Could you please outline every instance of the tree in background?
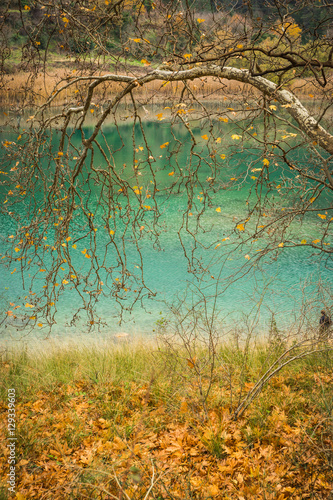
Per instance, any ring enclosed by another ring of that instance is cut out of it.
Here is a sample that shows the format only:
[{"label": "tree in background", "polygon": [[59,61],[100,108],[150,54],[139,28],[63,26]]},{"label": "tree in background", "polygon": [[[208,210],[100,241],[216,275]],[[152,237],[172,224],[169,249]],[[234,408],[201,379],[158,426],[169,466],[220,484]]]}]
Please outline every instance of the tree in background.
[{"label": "tree in background", "polygon": [[[42,317],[51,325],[56,321],[56,304],[60,294],[69,287],[80,295],[91,326],[100,320],[93,313],[99,296],[114,297],[121,309],[130,308],[126,300],[131,293],[131,305],[155,294],[145,282],[146,270],[142,250],[144,240],[158,248],[166,223],[164,212],[168,199],[181,194],[183,205],[177,234],[190,271],[201,283],[211,282],[211,267],[202,258],[202,252],[211,252],[211,263],[222,268],[233,253],[243,251],[245,264],[214,292],[227,288],[229,282],[254,270],[267,255],[275,259],[287,248],[301,246],[313,248],[312,258],[326,259],[328,268],[333,254],[331,238],[333,174],[332,170],[333,138],[329,131],[332,120],[332,6],[325,1],[268,2],[181,2],[121,0],[59,1],[9,1],[1,6],[1,94],[4,107],[7,98],[11,99],[3,120],[1,191],[3,196],[1,210],[13,231],[4,238],[12,244],[2,260],[33,282],[43,277],[43,288],[30,324]],[[247,199],[243,212],[224,219],[223,232],[218,228],[224,209],[220,201],[223,191],[247,189]],[[159,145],[159,153],[151,147],[147,133],[151,120],[169,125],[169,137]],[[117,131],[117,145],[108,143],[102,127],[111,122]],[[132,120],[132,143],[123,142],[122,121]],[[131,166],[120,164],[116,150],[132,150]],[[87,271],[82,275],[75,257],[82,247]],[[136,251],[136,271],[129,266],[127,256],[129,246]],[[307,224],[315,225],[314,234],[307,235]]]}]

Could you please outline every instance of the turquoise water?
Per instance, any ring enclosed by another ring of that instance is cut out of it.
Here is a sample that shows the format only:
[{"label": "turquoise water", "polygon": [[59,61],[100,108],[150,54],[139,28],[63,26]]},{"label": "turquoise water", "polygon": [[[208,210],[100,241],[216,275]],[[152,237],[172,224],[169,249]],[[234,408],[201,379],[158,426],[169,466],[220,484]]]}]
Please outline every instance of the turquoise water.
[{"label": "turquoise water", "polygon": [[[106,226],[107,201],[100,198],[103,188],[93,175],[87,184],[87,173],[92,174],[89,165],[80,180],[87,192],[84,209],[93,216],[96,257],[104,264],[97,279],[90,271],[91,259],[85,258],[84,250],[90,251],[91,240],[87,233],[87,219],[77,210],[71,229],[71,240],[67,245],[80,282],[79,295],[70,283],[61,287],[52,332],[61,335],[81,333],[89,330],[115,333],[122,331],[150,334],[156,329],[156,323],[172,316],[171,310],[179,309],[180,303],[186,311],[195,305],[196,310],[216,313],[220,324],[227,328],[251,320],[265,330],[274,312],[279,327],[286,328],[305,313],[308,321],[316,323],[319,310],[327,299],[333,282],[331,270],[325,261],[313,255],[313,250],[300,246],[290,249],[284,248],[264,258],[257,264],[254,259],[261,242],[240,245],[239,232],[234,230],[235,221],[245,220],[249,190],[253,184],[250,173],[239,187],[229,180],[239,176],[248,165],[255,167],[256,152],[249,148],[241,151],[225,137],[222,124],[217,132],[222,138],[218,145],[220,155],[227,150],[229,161],[219,160],[219,171],[215,174],[216,192],[212,191],[203,211],[202,190],[206,189],[213,174],[202,129],[198,127],[194,132],[199,144],[193,153],[200,153],[204,160],[199,160],[195,154],[191,158],[188,132],[180,124],[172,128],[174,139],[170,134],[170,125],[166,123],[147,122],[143,125],[150,148],[149,153],[139,128],[126,123],[118,129],[111,125],[104,128],[101,143],[115,169],[132,187],[136,185],[147,193],[155,181],[160,190],[155,197],[161,213],[158,222],[159,240],[157,244],[152,224],[155,211],[147,210],[144,218],[137,223],[146,230],[134,232],[126,227],[125,218],[119,215],[127,210],[126,200],[115,185],[116,205],[122,209],[111,210],[113,218],[110,226],[116,230],[112,238],[116,245],[110,245],[110,235]],[[15,334],[17,328],[26,332],[30,329],[38,335],[49,334],[43,317],[28,322],[25,303],[43,302],[43,287],[46,283],[44,274],[39,272],[41,265],[47,269],[51,262],[49,249],[44,255],[42,263],[36,260],[24,275],[24,288],[19,268],[13,273],[14,263],[7,267],[5,258],[1,273],[0,306],[3,320],[1,327],[3,334]],[[291,231],[296,242],[316,237],[317,219],[310,216],[303,224],[295,224]],[[90,299],[97,288],[97,280],[103,284],[93,309],[97,320],[92,326],[82,309],[73,323],[73,314],[82,307],[82,296]],[[16,231],[14,220],[6,215],[1,217],[1,254],[5,254],[8,248],[7,238]],[[174,176],[170,174],[175,168],[177,175],[190,167],[195,174],[190,186],[180,182],[171,189]],[[140,178],[133,166],[133,136],[136,144]],[[94,166],[103,166],[105,162],[101,153],[97,148],[94,152]],[[123,281],[125,260],[127,274],[124,288],[120,290],[117,297],[114,293],[118,281]],[[69,275],[66,266],[60,267],[57,280],[60,284]],[[14,308],[10,304],[19,305],[14,319],[6,316],[6,310]],[[50,227],[45,241],[52,246],[54,239],[54,228]],[[277,164],[271,179],[278,179],[282,172],[283,165]],[[138,296],[141,267],[146,286]],[[54,135],[51,147],[56,156],[58,137]],[[147,160],[148,155],[153,158],[154,179]],[[132,193],[130,197],[133,210],[139,202]],[[196,226],[196,214],[202,211],[200,228]],[[79,147],[80,135],[74,134],[73,145]],[[188,209],[188,195],[193,196],[195,203]],[[154,208],[153,198],[147,198],[144,203]],[[177,155],[169,155],[175,147],[180,147]],[[22,212],[28,213],[28,207],[21,205]],[[108,284],[113,293],[104,290]],[[42,203],[42,196],[37,194],[37,199]],[[2,198],[7,195],[2,187]]]}]

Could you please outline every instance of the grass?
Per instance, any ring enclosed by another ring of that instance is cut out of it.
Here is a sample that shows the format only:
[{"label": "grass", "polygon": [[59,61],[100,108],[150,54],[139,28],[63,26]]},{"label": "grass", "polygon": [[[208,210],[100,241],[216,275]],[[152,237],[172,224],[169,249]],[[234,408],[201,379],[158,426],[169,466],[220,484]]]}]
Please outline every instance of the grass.
[{"label": "grass", "polygon": [[9,388],[16,389],[16,487],[22,498],[131,499],[180,499],[295,498],[328,498],[333,484],[332,378],[333,354],[329,345],[322,345],[323,351],[293,362],[272,379],[240,419],[232,419],[233,410],[266,369],[267,359],[274,359],[274,354],[264,342],[252,346],[249,353],[232,342],[221,344],[218,348],[218,359],[205,409],[200,394],[200,382],[205,390],[209,381],[205,372],[196,369],[207,354],[202,349],[194,365],[188,362],[181,349],[173,353],[151,340],[116,343],[110,341],[92,342],[88,345],[48,343],[46,347],[25,348],[3,352],[0,368],[1,424],[1,464],[0,498],[11,498],[6,489],[7,457],[7,397]]}]

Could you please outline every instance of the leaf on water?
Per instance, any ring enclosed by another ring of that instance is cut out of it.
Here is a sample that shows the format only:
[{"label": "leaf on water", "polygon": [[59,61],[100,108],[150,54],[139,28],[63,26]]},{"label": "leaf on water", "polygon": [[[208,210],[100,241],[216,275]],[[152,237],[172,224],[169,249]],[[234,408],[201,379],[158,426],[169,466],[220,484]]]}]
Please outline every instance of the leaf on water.
[{"label": "leaf on water", "polygon": [[264,160],[263,158],[263,164],[266,166],[268,166],[270,162],[269,161],[269,160],[265,158]]},{"label": "leaf on water", "polygon": [[86,248],[80,252],[83,254],[86,254],[87,250]]},{"label": "leaf on water", "polygon": [[173,176],[175,172],[170,172],[169,171],[168,176]]},{"label": "leaf on water", "polygon": [[156,115],[158,120],[160,121],[164,119],[163,117],[163,113],[159,113]]},{"label": "leaf on water", "polygon": [[245,225],[243,224],[239,224],[235,227],[240,231],[244,231],[245,229]]},{"label": "leaf on water", "polygon": [[302,241],[301,239],[301,244],[306,244],[307,242],[307,240],[303,239]]},{"label": "leaf on water", "polygon": [[230,120],[229,119],[225,117],[219,117],[219,121],[222,121],[226,123]]},{"label": "leaf on water", "polygon": [[269,109],[273,110],[277,110],[277,107],[275,105],[271,105],[270,104]]},{"label": "leaf on water", "polygon": [[221,213],[221,209],[219,206],[217,209],[216,207],[216,212]]},{"label": "leaf on water", "polygon": [[199,24],[205,21],[205,19],[198,18],[197,21]]},{"label": "leaf on water", "polygon": [[320,217],[322,219],[326,219],[326,215],[324,214],[317,214],[319,218]]},{"label": "leaf on water", "polygon": [[167,142],[161,145],[160,146],[161,149],[167,148],[165,147],[169,145],[169,142]]},{"label": "leaf on water", "polygon": [[316,239],[311,242],[314,244],[316,244],[320,242],[320,239]]},{"label": "leaf on water", "polygon": [[207,134],[205,134],[201,136],[204,140],[208,140],[208,138]]},{"label": "leaf on water", "polygon": [[234,134],[230,137],[234,140],[238,140],[241,139],[241,136],[237,135],[238,134]]},{"label": "leaf on water", "polygon": [[282,248],[283,246],[284,248],[284,243],[282,242],[278,244],[278,247]]},{"label": "leaf on water", "polygon": [[217,249],[221,244],[222,243],[218,243],[214,248],[215,249]]},{"label": "leaf on water", "polygon": [[27,303],[25,305],[26,308],[34,308],[35,306],[31,304]]}]

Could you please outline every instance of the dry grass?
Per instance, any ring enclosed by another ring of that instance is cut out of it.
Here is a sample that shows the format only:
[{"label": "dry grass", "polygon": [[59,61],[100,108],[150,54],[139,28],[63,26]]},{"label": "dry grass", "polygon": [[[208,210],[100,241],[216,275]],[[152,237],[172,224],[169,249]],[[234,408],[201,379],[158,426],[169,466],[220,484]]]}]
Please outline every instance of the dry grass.
[{"label": "dry grass", "polygon": [[[11,75],[5,75],[0,90],[0,104],[3,108],[15,105],[42,105],[53,92],[68,82],[68,77],[74,78],[78,75],[84,75],[84,72],[71,69],[67,70],[63,68],[52,72],[35,76],[29,73],[21,72]],[[207,77],[188,82],[188,86],[199,99],[217,100],[224,96],[230,97],[245,96],[257,96],[260,92],[248,85],[233,81],[222,80],[212,77]],[[159,102],[168,99],[180,97],[184,87],[181,82],[168,82],[154,81],[135,89],[136,96],[152,102]],[[59,106],[72,101],[80,101],[86,94],[87,83],[80,83],[63,90],[53,101],[53,106]],[[95,100],[111,98],[124,88],[124,84],[110,82],[97,87],[94,96]],[[311,94],[317,95],[314,83],[305,79],[297,79],[292,82],[289,88],[301,97]],[[101,72],[93,76],[104,75],[107,72]]]}]

